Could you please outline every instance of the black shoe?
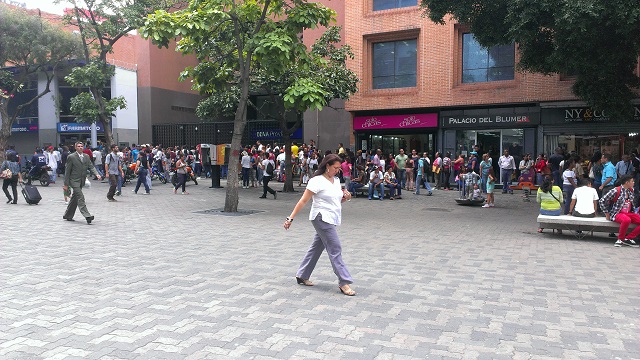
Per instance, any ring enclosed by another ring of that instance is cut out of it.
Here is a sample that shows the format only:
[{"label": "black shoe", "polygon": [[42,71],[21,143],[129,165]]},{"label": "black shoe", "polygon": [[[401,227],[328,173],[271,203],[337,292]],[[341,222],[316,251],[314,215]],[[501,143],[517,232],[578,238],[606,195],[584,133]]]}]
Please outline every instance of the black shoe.
[{"label": "black shoe", "polygon": [[84,218],[86,219],[87,224],[92,224],[90,223],[94,220],[94,216],[92,216]]},{"label": "black shoe", "polygon": [[612,237],[616,237],[616,234],[614,233],[609,233],[609,235],[607,236]]},{"label": "black shoe", "polygon": [[17,201],[15,200],[10,204],[17,204]]},{"label": "black shoe", "polygon": [[259,198],[265,199],[267,197],[265,196],[260,196]]},{"label": "black shoe", "polygon": [[273,197],[274,195],[274,200],[277,199],[277,192],[274,192]]},{"label": "black shoe", "polygon": [[63,219],[67,221],[76,221],[72,218],[68,218],[63,216]]},{"label": "black shoe", "polygon": [[12,202],[13,201],[10,197],[6,203],[8,204]]},{"label": "black shoe", "polygon": [[108,201],[111,202],[116,202],[118,201],[114,198],[108,198]]}]

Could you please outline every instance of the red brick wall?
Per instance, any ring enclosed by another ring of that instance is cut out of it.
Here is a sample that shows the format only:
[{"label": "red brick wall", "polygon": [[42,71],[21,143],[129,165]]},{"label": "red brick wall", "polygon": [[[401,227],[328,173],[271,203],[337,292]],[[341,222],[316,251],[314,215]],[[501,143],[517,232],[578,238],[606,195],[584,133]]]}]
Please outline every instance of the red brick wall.
[{"label": "red brick wall", "polygon": [[[355,54],[355,59],[349,62],[348,66],[360,76],[359,92],[352,96],[346,105],[346,109],[351,111],[429,107],[440,107],[474,105],[507,104],[577,99],[571,92],[572,81],[562,81],[558,75],[548,76],[537,74],[516,72],[515,79],[511,81],[465,84],[461,84],[462,27],[451,22],[439,26],[423,16],[419,7],[412,7],[372,12],[372,0],[353,0],[345,8],[345,30],[347,43],[351,45]],[[418,58],[416,87],[393,89],[372,89],[371,70],[372,43],[383,41],[402,40],[400,39],[417,38]]]}]

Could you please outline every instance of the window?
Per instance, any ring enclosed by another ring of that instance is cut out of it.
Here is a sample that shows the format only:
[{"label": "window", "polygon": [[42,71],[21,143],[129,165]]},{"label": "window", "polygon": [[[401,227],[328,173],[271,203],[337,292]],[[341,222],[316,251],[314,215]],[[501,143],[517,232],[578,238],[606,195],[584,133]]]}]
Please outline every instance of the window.
[{"label": "window", "polygon": [[502,45],[492,47],[488,49],[481,46],[470,32],[463,35],[463,57],[462,61],[463,65],[462,78],[462,83],[471,83],[510,80],[514,79],[515,48],[514,44]]},{"label": "window", "polygon": [[[89,88],[73,87],[61,77],[58,81],[58,91],[57,104],[59,112],[60,122],[75,122],[75,115],[70,111],[71,103],[71,99],[83,92],[90,92]],[[111,100],[111,94],[110,81],[103,89],[102,96],[107,100]]]},{"label": "window", "polygon": [[417,6],[417,0],[373,0],[373,11],[377,11],[390,9],[408,7],[413,6]]},{"label": "window", "polygon": [[416,87],[417,59],[417,40],[415,39],[377,43],[373,44],[373,89]]}]

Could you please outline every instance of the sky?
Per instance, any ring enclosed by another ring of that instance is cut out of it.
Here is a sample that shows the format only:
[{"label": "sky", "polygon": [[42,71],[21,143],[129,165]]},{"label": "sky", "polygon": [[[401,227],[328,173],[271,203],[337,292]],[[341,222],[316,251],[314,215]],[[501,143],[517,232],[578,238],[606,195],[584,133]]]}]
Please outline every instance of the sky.
[{"label": "sky", "polygon": [[17,2],[26,3],[28,9],[36,9],[38,8],[45,12],[56,14],[62,14],[63,9],[69,5],[67,4],[53,4],[53,0],[14,0]]}]

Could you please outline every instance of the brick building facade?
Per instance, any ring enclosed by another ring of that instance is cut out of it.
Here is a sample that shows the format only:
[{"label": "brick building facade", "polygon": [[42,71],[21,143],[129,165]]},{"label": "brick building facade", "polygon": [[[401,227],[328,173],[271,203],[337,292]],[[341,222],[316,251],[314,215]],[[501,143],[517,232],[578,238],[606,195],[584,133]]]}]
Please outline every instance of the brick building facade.
[{"label": "brick building facade", "polygon": [[572,79],[558,75],[517,72],[517,44],[487,49],[481,48],[466,26],[450,21],[443,25],[432,23],[417,5],[418,1],[404,0],[356,0],[343,8],[345,41],[352,47],[355,57],[348,65],[360,77],[359,91],[345,104],[345,108],[352,116],[352,147],[356,149],[382,149],[384,153],[397,154],[400,147],[427,151],[433,154],[437,151],[468,154],[475,143],[496,158],[507,148],[519,157],[527,153],[549,152],[559,146],[586,156],[597,150],[612,152],[617,159],[621,153],[639,148],[640,138],[637,133],[640,123],[640,110],[636,110],[636,116],[625,123],[591,111],[571,91]]}]

